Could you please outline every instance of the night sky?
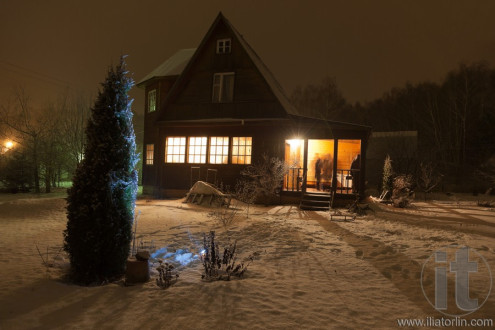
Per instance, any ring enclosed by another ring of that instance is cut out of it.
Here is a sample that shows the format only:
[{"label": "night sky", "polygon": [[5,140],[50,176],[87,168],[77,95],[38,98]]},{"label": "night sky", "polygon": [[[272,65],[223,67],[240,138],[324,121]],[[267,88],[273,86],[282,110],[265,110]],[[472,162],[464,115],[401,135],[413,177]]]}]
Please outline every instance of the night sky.
[{"label": "night sky", "polygon": [[[345,97],[351,102],[366,102],[378,97],[391,88],[401,86],[407,82],[438,81],[462,61],[468,62],[486,60],[493,66],[495,62],[495,0],[460,1],[451,0],[439,1],[328,1],[252,0],[200,1],[132,0],[110,1],[94,0],[78,1],[56,0],[0,0],[0,101],[4,101],[14,86],[23,85],[33,100],[40,103],[51,100],[65,89],[94,96],[110,64],[116,63],[121,54],[128,54],[128,66],[137,82],[179,49],[197,47],[220,10],[226,16],[257,52],[289,94],[297,84],[317,83],[326,75],[334,76]],[[143,107],[143,92],[139,89],[130,92],[135,99],[134,110],[140,114]]]}]

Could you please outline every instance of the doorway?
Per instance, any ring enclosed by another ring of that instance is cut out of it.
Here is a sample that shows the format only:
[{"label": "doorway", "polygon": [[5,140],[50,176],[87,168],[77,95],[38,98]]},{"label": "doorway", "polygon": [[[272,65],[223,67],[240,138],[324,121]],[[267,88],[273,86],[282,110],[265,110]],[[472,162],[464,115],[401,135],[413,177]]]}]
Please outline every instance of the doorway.
[{"label": "doorway", "polygon": [[[289,172],[285,175],[283,189],[287,191],[317,193],[328,193],[333,192],[341,194],[355,194],[359,192],[359,187],[361,167],[361,162],[360,158],[361,150],[361,140],[333,139],[291,139],[285,141],[285,161],[289,168]],[[307,149],[305,156],[305,148]]]},{"label": "doorway", "polygon": [[306,187],[307,192],[331,192],[333,173],[334,151],[334,139],[308,139],[308,154],[306,168],[307,168]]}]

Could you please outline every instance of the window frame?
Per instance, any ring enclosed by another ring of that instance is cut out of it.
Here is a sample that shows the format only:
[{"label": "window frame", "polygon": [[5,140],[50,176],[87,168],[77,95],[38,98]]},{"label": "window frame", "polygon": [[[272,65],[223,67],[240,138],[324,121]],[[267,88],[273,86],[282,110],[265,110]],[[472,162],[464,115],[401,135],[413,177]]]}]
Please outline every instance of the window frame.
[{"label": "window frame", "polygon": [[[187,163],[192,164],[205,164],[207,160],[208,156],[208,136],[187,136]],[[191,154],[191,148],[199,148],[199,153],[197,153],[195,149]],[[199,138],[202,141],[199,144],[196,142]],[[193,144],[191,143],[191,139],[195,139]],[[199,161],[196,161],[195,157],[199,157]],[[192,161],[191,162],[191,157],[194,157]]]},{"label": "window frame", "polygon": [[[208,143],[208,163],[213,164],[222,165],[229,164],[230,148],[230,136],[210,136]],[[220,144],[217,143],[218,139],[222,139],[222,143]],[[213,146],[212,139],[217,139]],[[218,154],[218,148],[221,148],[221,152]],[[217,162],[216,159],[221,159],[221,162]],[[215,148],[215,151],[212,149]],[[225,143],[226,140],[226,145]],[[225,152],[226,149],[226,154]]]},{"label": "window frame", "polygon": [[[165,160],[164,158],[165,163],[170,164],[180,164],[185,163],[187,152],[187,136],[168,136],[166,137],[165,146]],[[179,148],[179,153],[169,153],[169,149],[170,147],[174,148]],[[175,144],[175,139],[181,139],[180,141],[181,143],[183,138],[184,143]],[[175,161],[173,160],[174,156],[178,156],[179,157],[179,161]],[[172,145],[170,146],[169,143],[169,139],[174,139]],[[167,161],[169,156],[173,158],[172,159],[171,161]],[[182,152],[183,149],[183,154]]]},{"label": "window frame", "polygon": [[145,163],[145,165],[152,166],[150,165],[154,165],[154,144],[146,144]]},{"label": "window frame", "polygon": [[232,43],[232,39],[230,38],[223,38],[221,39],[217,39],[216,50],[216,54],[229,54],[231,53]]},{"label": "window frame", "polygon": [[[212,91],[212,103],[229,103],[233,102],[234,98],[235,80],[235,72],[218,72],[213,74]],[[225,84],[226,79],[224,79],[228,76],[232,76],[232,84],[231,99],[223,99]],[[215,90],[218,89],[218,95],[215,95]],[[217,76],[219,79],[218,84],[216,81]]]},{"label": "window frame", "polygon": [[[251,165],[252,163],[252,155],[253,141],[253,137],[251,136],[237,136],[235,137],[231,137],[231,157],[230,155],[231,164],[236,165]],[[250,143],[248,145],[247,141],[242,145],[239,144],[240,140],[240,138],[249,139]],[[244,147],[244,153],[242,154],[238,151],[240,151],[239,147]],[[237,147],[237,152],[233,152],[235,147]],[[243,162],[239,162],[239,160],[242,156]],[[236,157],[237,161],[235,163],[234,161],[234,157]],[[248,154],[248,147],[250,148]],[[249,158],[249,162],[247,162],[248,157]],[[236,138],[237,140],[237,145],[236,142]]]},{"label": "window frame", "polygon": [[148,96],[147,103],[148,101],[147,107],[147,111],[148,113],[155,112],[157,107],[157,89],[153,89],[148,91]]}]

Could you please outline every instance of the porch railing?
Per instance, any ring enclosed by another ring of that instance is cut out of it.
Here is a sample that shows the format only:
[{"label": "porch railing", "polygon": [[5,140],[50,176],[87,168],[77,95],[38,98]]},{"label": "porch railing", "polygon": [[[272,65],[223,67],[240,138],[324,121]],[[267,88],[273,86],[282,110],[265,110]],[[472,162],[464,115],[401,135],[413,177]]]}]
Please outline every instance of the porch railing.
[{"label": "porch railing", "polygon": [[290,168],[284,179],[284,187],[283,187],[285,191],[294,191],[298,192],[302,191],[302,187],[303,181],[304,170],[303,168],[293,167],[294,168]]},{"label": "porch railing", "polygon": [[[336,177],[337,181],[336,189],[336,193],[343,194],[359,193],[359,182],[355,182],[355,186],[353,188],[353,180],[359,181],[359,176],[360,172],[358,169],[354,170],[346,169],[337,169]],[[283,186],[284,191],[300,192],[303,190],[303,186],[305,179],[304,174],[304,170],[305,169],[301,168],[294,167],[289,169],[289,172],[285,176]]]},{"label": "porch railing", "polygon": [[[337,169],[337,181],[336,192],[341,194],[345,194],[358,193],[359,189],[359,177],[360,171],[357,169],[352,170],[348,169]],[[354,182],[354,187],[353,185]]]}]

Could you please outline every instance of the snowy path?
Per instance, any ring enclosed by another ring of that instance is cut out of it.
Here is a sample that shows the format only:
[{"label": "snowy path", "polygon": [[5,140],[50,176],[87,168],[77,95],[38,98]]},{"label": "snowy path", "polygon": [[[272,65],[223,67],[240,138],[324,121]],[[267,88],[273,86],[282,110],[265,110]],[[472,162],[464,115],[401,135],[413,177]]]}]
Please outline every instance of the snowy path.
[{"label": "snowy path", "polygon": [[[201,281],[201,265],[198,260],[180,267],[180,280],[167,290],[159,290],[152,281],[138,286],[124,287],[119,283],[98,287],[80,287],[60,282],[61,268],[50,268],[47,274],[36,251],[35,242],[43,249],[48,246],[55,250],[61,246],[65,224],[64,199],[45,199],[41,200],[13,200],[0,205],[0,329],[111,329],[115,328],[136,329],[140,328],[195,329],[213,328],[224,329],[283,329],[294,328],[315,329],[396,328],[396,319],[437,316],[422,294],[418,278],[422,263],[436,248],[453,243],[469,245],[482,252],[495,270],[495,241],[491,234],[479,235],[480,228],[461,227],[452,219],[457,219],[456,212],[429,204],[402,211],[384,209],[352,222],[330,222],[326,213],[302,211],[293,206],[253,207],[249,220],[242,214],[227,230],[207,214],[212,210],[175,201],[139,201],[137,208],[142,212],[138,225],[138,237],[168,251],[187,250],[197,254],[201,248],[202,233],[215,229],[220,244],[237,238],[241,258],[256,251],[259,255],[250,266],[243,280],[207,283]],[[493,295],[478,316],[494,317],[486,313],[495,310]],[[482,211],[482,216],[490,216],[492,211]],[[488,223],[494,219],[479,219]],[[473,208],[469,214],[477,214]]]}]

